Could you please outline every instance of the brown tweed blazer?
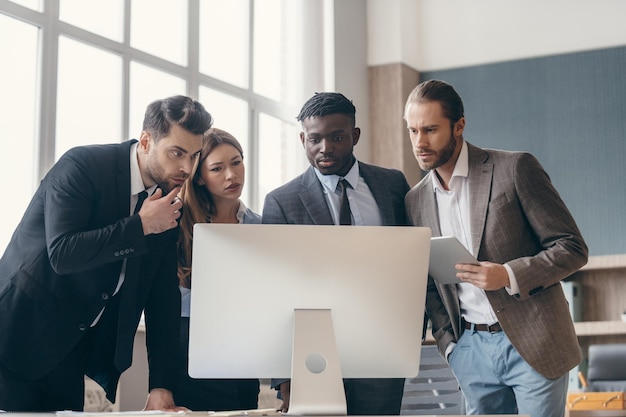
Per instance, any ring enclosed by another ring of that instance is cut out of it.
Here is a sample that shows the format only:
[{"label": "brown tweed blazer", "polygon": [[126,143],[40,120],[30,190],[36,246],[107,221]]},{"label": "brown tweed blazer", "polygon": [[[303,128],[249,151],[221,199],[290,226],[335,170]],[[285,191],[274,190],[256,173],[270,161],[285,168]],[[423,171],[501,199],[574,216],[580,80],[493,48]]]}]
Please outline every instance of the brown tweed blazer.
[{"label": "brown tweed blazer", "polygon": [[[511,296],[503,289],[486,293],[503,329],[513,345],[532,367],[547,378],[558,378],[580,363],[582,356],[560,281],[575,272],[587,262],[588,249],[572,216],[536,158],[528,153],[480,149],[468,143],[469,167],[470,217],[473,247],[478,249],[478,260],[509,264],[515,274],[520,290],[519,295]],[[430,277],[426,305],[433,327],[433,333],[442,356],[449,342],[456,342],[462,333],[459,303],[455,285],[437,285]],[[435,237],[441,235],[436,200],[431,181],[432,170],[406,196],[405,200],[408,217],[413,225],[431,227]]]}]

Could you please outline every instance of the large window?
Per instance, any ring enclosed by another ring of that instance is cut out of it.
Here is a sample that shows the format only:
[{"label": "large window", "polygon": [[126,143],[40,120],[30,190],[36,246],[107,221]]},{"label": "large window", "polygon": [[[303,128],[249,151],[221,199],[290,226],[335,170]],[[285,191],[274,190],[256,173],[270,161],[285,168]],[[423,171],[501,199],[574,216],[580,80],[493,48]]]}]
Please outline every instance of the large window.
[{"label": "large window", "polygon": [[0,0],[0,89],[4,98],[0,102],[0,124],[2,128],[2,141],[0,186],[10,194],[0,227],[0,249],[2,253],[40,180],[59,157],[71,147],[84,144],[119,142],[139,136],[145,107],[152,100],[175,94],[184,94],[199,99],[215,117],[215,126],[230,131],[243,143],[248,176],[242,200],[252,208],[260,212],[265,194],[298,174],[308,165],[299,144],[295,117],[302,102],[311,92],[302,91],[303,52],[295,46],[301,37],[299,21],[304,18],[300,1],[286,0]]}]

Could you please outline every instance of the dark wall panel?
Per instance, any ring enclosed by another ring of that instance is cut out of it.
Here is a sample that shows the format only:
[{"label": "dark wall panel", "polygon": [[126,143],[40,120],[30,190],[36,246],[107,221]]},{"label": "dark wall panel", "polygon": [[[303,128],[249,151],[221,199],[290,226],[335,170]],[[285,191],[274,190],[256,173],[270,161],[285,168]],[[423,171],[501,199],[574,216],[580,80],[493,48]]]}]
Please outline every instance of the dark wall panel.
[{"label": "dark wall panel", "polygon": [[529,151],[539,159],[574,216],[589,246],[591,255],[626,254],[626,47],[615,48],[440,71],[423,72],[421,80],[440,79],[453,84],[463,99],[466,112],[465,140],[481,147]]}]

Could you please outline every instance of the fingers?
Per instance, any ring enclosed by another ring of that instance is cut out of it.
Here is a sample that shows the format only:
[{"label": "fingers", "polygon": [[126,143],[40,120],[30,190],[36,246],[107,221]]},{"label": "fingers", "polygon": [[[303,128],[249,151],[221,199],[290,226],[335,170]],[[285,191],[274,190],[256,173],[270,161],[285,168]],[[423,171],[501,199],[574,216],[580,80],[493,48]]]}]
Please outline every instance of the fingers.
[{"label": "fingers", "polygon": [[173,202],[176,200],[176,201],[180,201],[180,199],[178,197],[178,195],[180,191],[180,187],[174,187],[167,195],[167,200]]},{"label": "fingers", "polygon": [[174,217],[174,221],[178,220],[180,218],[181,214],[180,210],[183,204],[182,205],[182,201],[177,195],[181,188],[177,188],[171,191],[167,196],[168,200],[172,195],[176,190],[176,192],[172,200],[171,207],[171,208],[175,210],[173,211]]},{"label": "fingers", "polygon": [[160,199],[162,196],[163,191],[162,190],[160,187],[157,187],[155,191],[150,195],[148,196],[148,200],[150,200],[152,201]]},{"label": "fingers", "polygon": [[139,212],[142,222],[144,234],[150,234],[161,233],[178,226],[178,220],[181,216],[182,202],[178,196],[180,188],[174,188],[164,196],[162,191],[159,187],[150,198],[147,205],[145,202],[140,212]]}]

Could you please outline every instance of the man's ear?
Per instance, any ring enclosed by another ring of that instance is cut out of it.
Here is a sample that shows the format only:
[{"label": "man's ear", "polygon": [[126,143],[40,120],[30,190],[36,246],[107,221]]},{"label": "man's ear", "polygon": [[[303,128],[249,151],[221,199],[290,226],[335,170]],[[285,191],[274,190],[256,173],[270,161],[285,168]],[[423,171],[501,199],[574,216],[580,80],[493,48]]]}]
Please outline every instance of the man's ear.
[{"label": "man's ear", "polygon": [[454,132],[453,132],[455,137],[461,137],[463,133],[465,125],[465,119],[466,118],[462,117],[454,124]]},{"label": "man's ear", "polygon": [[151,145],[152,140],[151,135],[148,131],[142,131],[139,140],[138,146],[139,150],[147,154],[149,150]]},{"label": "man's ear", "polygon": [[360,135],[361,131],[359,127],[354,127],[353,129],[352,138],[353,146],[355,146],[358,142],[360,138]]}]

